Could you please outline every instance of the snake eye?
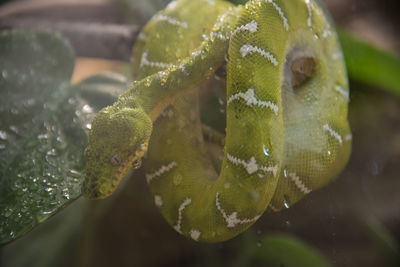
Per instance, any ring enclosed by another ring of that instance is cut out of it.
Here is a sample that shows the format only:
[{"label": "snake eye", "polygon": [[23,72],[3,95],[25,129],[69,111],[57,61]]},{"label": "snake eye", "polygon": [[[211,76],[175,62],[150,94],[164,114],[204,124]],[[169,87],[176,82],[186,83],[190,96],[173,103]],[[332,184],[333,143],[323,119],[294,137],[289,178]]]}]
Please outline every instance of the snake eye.
[{"label": "snake eye", "polygon": [[122,163],[122,159],[120,155],[121,154],[114,154],[111,158],[110,162],[112,166],[116,166],[115,167],[120,165]]}]

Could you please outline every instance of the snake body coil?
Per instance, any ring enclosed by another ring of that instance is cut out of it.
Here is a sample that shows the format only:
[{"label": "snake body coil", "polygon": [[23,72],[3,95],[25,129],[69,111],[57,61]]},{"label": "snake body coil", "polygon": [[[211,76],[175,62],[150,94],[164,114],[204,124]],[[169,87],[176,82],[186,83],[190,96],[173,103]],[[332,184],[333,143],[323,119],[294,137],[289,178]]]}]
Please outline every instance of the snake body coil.
[{"label": "snake body coil", "polygon": [[[93,123],[86,152],[87,171],[82,190],[87,198],[102,198],[111,194],[133,162],[140,160],[148,149],[146,160],[146,176],[156,204],[166,219],[178,232],[198,241],[215,242],[229,239],[244,231],[262,215],[265,210],[277,211],[293,204],[307,194],[331,181],[346,164],[350,153],[351,136],[347,120],[348,84],[342,54],[333,25],[317,2],[310,0],[255,0],[236,7],[224,1],[210,0],[181,0],[171,2],[166,9],[156,14],[143,30],[134,49],[134,68],[139,80],[112,106],[106,108],[97,115]],[[219,175],[207,157],[199,115],[197,93],[193,88],[213,73],[224,61],[227,54],[226,132],[223,163]]]}]

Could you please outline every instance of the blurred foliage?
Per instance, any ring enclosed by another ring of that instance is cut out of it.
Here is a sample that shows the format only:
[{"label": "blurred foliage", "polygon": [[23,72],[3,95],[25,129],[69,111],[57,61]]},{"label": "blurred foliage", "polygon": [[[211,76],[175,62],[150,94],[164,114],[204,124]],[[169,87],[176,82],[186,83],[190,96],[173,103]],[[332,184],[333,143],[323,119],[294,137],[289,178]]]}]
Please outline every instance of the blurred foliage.
[{"label": "blurred foliage", "polygon": [[0,152],[0,243],[5,243],[21,236],[65,206],[80,195],[80,178],[84,168],[83,151],[86,144],[86,135],[83,125],[87,124],[89,118],[82,113],[77,102],[71,98],[71,93],[68,87],[74,64],[74,53],[68,42],[59,35],[51,32],[37,32],[25,30],[14,30],[0,32],[0,75]]},{"label": "blurred foliage", "polygon": [[74,86],[79,96],[86,100],[91,107],[98,111],[104,107],[110,105],[117,100],[118,96],[122,94],[130,85],[127,79],[122,75],[115,73],[103,73],[96,75],[92,76],[80,82]]},{"label": "blurred foliage", "polygon": [[249,258],[256,260],[268,266],[274,267],[274,266],[278,267],[282,266],[289,267],[307,266],[308,267],[326,267],[331,266],[323,256],[316,250],[310,247],[303,242],[289,235],[275,234],[264,235],[257,243],[257,246],[247,246]]},{"label": "blurred foliage", "polygon": [[367,84],[374,85],[385,89],[395,94],[400,97],[400,58],[380,49],[373,45],[357,37],[353,34],[345,30],[340,30],[339,34],[348,72],[350,79]]},{"label": "blurred foliage", "polygon": [[127,0],[115,0],[118,4],[119,10],[122,17],[124,23],[133,24],[143,25],[158,11],[164,8],[172,0],[149,0],[145,1]]},{"label": "blurred foliage", "polygon": [[373,218],[368,218],[370,219],[365,220],[365,226],[368,233],[373,241],[380,252],[382,260],[385,264],[385,266],[392,267],[400,266],[400,248],[396,241],[393,237],[391,233],[377,220]]},{"label": "blurred foliage", "polygon": [[5,255],[0,262],[1,266],[20,267],[36,267],[59,266],[64,266],[71,262],[71,256],[79,246],[81,235],[84,229],[84,224],[89,207],[88,203],[85,199],[80,198],[53,217],[41,224],[28,235],[26,235],[2,248],[3,255]]}]

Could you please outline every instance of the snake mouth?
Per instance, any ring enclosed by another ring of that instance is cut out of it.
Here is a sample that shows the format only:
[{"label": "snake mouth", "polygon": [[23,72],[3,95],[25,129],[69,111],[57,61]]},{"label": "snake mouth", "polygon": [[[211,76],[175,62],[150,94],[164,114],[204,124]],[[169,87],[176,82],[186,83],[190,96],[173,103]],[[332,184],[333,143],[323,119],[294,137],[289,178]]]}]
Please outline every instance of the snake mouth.
[{"label": "snake mouth", "polygon": [[93,175],[89,175],[82,181],[81,190],[82,194],[84,195],[86,199],[94,200],[97,199],[102,198],[102,197],[99,191],[99,187],[97,183],[93,182],[98,180],[97,176]]},{"label": "snake mouth", "polygon": [[148,142],[144,143],[139,148],[124,161],[122,162],[121,163],[114,176],[112,180],[111,188],[108,195],[111,195],[119,184],[122,179],[131,168],[136,169],[140,168],[142,160],[148,149]]},{"label": "snake mouth", "polygon": [[141,145],[139,149],[138,149],[124,161],[119,162],[119,166],[115,166],[115,158],[111,164],[113,166],[115,174],[111,180],[108,178],[106,183],[99,183],[101,177],[102,179],[102,174],[98,172],[92,173],[87,173],[85,178],[82,183],[81,188],[82,194],[88,199],[94,200],[99,199],[103,199],[109,197],[116,189],[122,179],[131,168],[138,169],[141,165],[141,160],[144,156],[147,151],[148,146],[147,143]]}]

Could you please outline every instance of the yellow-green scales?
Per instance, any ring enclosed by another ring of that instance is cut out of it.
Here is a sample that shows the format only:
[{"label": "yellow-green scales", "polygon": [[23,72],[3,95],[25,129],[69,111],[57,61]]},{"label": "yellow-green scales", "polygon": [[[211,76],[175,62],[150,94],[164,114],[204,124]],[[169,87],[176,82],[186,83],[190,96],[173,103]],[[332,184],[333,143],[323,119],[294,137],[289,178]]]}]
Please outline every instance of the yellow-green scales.
[{"label": "yellow-green scales", "polygon": [[[148,150],[145,160],[146,177],[156,204],[170,225],[179,232],[197,241],[215,242],[229,239],[248,228],[267,210],[277,211],[293,204],[307,194],[331,181],[347,163],[351,146],[351,135],[347,120],[348,92],[347,76],[342,54],[335,29],[325,11],[315,0],[269,0],[250,1],[244,6],[235,6],[225,1],[211,0],[175,0],[151,19],[140,34],[134,49],[133,69],[138,81],[112,106],[104,109],[97,115],[92,125],[87,152],[87,173],[82,189],[85,196],[92,199],[106,197],[112,193],[133,162],[141,159]],[[197,92],[193,89],[211,75],[224,63],[227,58],[226,132],[223,163],[219,174],[205,152],[198,106]]]}]

